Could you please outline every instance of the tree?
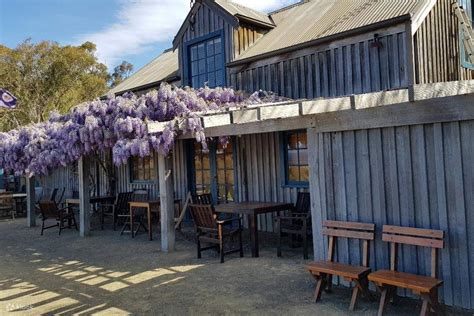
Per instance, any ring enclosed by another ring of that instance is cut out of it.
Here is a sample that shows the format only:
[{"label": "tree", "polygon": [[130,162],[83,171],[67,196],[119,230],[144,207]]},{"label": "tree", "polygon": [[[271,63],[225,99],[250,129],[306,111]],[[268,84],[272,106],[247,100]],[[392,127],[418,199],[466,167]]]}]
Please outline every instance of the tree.
[{"label": "tree", "polygon": [[7,89],[18,98],[17,108],[13,110],[5,110],[0,113],[0,130],[8,130],[31,123],[38,123],[48,119],[50,112],[55,111],[61,113],[66,113],[74,106],[84,101],[94,99],[105,94],[108,90],[107,83],[110,77],[107,72],[107,67],[98,61],[94,55],[96,48],[95,44],[87,42],[79,46],[60,46],[57,42],[45,41],[35,44],[27,39],[13,50],[0,44],[0,87]]},{"label": "tree", "polygon": [[133,70],[133,66],[132,64],[127,62],[128,61],[122,61],[122,63],[114,68],[114,72],[111,75],[110,83],[111,87],[115,87],[127,78],[129,77]]}]

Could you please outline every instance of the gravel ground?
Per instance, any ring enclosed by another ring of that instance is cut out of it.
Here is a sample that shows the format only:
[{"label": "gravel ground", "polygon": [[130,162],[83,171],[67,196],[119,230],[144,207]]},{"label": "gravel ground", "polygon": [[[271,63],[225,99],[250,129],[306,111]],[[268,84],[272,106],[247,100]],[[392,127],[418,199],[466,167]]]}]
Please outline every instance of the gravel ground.
[{"label": "gravel ground", "polygon": [[[287,249],[281,258],[277,258],[274,243],[270,235],[262,235],[260,258],[251,258],[249,248],[245,249],[245,258],[239,258],[238,254],[227,256],[225,264],[220,264],[216,253],[209,251],[205,252],[202,259],[197,259],[190,229],[185,227],[182,233],[177,234],[177,250],[169,254],[160,252],[159,236],[155,233],[155,240],[150,242],[143,233],[134,239],[110,230],[94,231],[91,237],[82,240],[76,231],[66,230],[59,237],[55,229],[48,230],[42,238],[39,228],[27,229],[23,218],[12,221],[0,221],[0,315],[15,313],[23,315],[54,314],[105,314],[109,315],[130,314],[199,315],[271,315],[275,314],[288,315],[375,315],[379,303],[360,299],[357,310],[351,313],[347,310],[350,298],[350,290],[336,287],[332,294],[323,293],[322,301],[316,305],[312,300],[314,281],[305,269],[300,249]],[[418,300],[402,299],[387,310],[387,314],[418,315],[421,304]],[[448,309],[448,314],[458,314],[463,312]],[[244,234],[246,242],[249,234]]]}]

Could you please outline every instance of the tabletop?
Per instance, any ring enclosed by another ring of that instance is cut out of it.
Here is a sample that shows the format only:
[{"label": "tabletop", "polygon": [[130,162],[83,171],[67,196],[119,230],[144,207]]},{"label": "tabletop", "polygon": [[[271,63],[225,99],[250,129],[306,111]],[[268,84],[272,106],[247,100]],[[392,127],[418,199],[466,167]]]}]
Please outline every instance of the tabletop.
[{"label": "tabletop", "polygon": [[132,207],[148,207],[152,205],[160,204],[160,200],[152,200],[148,201],[130,201],[129,204]]},{"label": "tabletop", "polygon": [[248,202],[233,202],[222,204],[216,205],[215,208],[216,212],[223,213],[238,213],[245,214],[262,213],[287,210],[292,207],[292,203],[268,202],[264,202],[250,201]]}]

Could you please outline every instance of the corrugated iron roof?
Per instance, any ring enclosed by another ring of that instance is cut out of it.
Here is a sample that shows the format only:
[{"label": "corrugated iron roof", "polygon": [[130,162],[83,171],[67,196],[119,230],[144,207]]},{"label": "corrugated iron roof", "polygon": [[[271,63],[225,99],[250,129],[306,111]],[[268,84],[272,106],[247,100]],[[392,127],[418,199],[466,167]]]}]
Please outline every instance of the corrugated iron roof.
[{"label": "corrugated iron roof", "polygon": [[409,14],[416,17],[425,9],[429,0],[315,0],[311,0],[275,14],[274,20],[277,25],[240,56],[236,61],[242,60],[315,40],[329,36]]},{"label": "corrugated iron roof", "polygon": [[233,2],[229,0],[215,0],[216,5],[217,4],[232,15],[238,17],[239,15],[257,21],[267,24],[274,25],[273,21],[271,19],[267,14],[260,12],[239,4]]},{"label": "corrugated iron roof", "polygon": [[166,50],[161,54],[128,78],[109,91],[109,93],[114,93],[114,94],[132,90],[144,86],[162,81],[177,76],[179,67],[178,62],[178,50],[173,51],[171,50]]}]

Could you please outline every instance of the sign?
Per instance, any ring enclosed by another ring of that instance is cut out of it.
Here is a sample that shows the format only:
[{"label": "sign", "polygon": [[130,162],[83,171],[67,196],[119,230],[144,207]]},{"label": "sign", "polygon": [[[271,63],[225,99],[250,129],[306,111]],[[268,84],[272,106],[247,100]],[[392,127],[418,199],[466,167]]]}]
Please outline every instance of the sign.
[{"label": "sign", "polygon": [[16,107],[17,100],[9,91],[0,88],[0,108],[4,108],[13,109]]}]

